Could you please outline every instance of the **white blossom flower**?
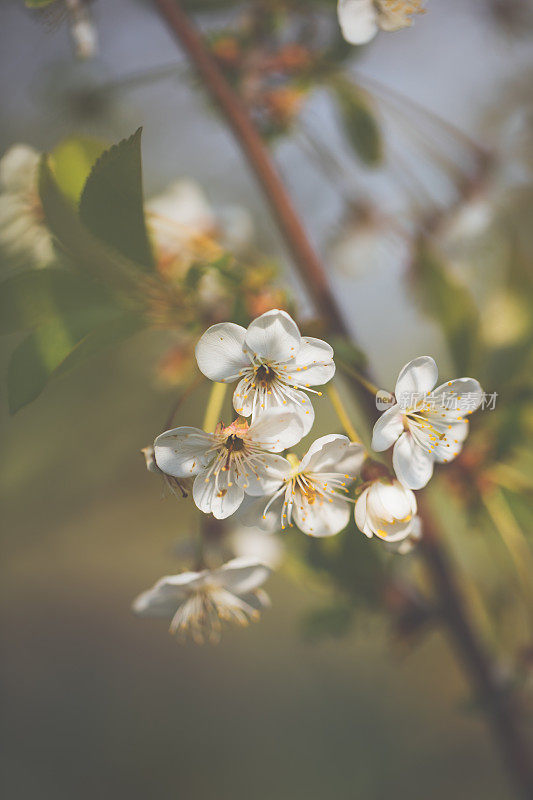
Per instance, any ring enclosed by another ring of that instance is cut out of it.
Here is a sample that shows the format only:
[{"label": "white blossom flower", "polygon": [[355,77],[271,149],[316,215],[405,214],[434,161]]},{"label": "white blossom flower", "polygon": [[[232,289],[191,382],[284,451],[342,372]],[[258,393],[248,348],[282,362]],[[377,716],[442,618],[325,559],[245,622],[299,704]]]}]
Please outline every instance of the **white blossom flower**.
[{"label": "white blossom flower", "polygon": [[286,311],[276,310],[266,312],[254,320],[247,329],[231,322],[214,324],[202,335],[196,347],[196,358],[201,372],[213,381],[228,382],[239,381],[234,393],[233,403],[237,412],[246,417],[251,415],[253,421],[266,410],[286,407],[299,413],[303,420],[304,432],[308,433],[314,421],[314,410],[306,392],[321,393],[309,387],[327,383],[334,375],[333,349],[324,341],[311,337],[302,337],[296,324]]},{"label": "white blossom flower", "polygon": [[20,259],[31,259],[34,267],[44,267],[54,261],[55,257],[51,234],[45,223],[44,214],[39,197],[37,185],[38,168],[40,156],[36,150],[24,144],[15,144],[7,151],[0,161],[0,245],[8,256]]},{"label": "white blossom flower", "polygon": [[189,634],[196,643],[219,641],[223,620],[243,626],[259,618],[261,610],[269,605],[268,595],[259,588],[271,574],[270,568],[255,559],[237,558],[228,562],[218,569],[195,572],[186,572],[176,575],[163,577],[150,589],[137,597],[133,604],[133,610],[141,616],[171,619],[170,632],[182,637]]},{"label": "white blossom flower", "polygon": [[417,504],[415,495],[410,489],[406,488],[397,480],[390,481],[381,479],[377,479],[365,488],[357,500],[354,509],[356,525],[368,538],[375,536],[389,543],[398,543],[414,535],[415,537],[420,534],[419,521],[416,516],[417,510]]},{"label": "white blossom flower", "polygon": [[379,29],[386,31],[394,31],[410,26],[412,22],[411,15],[423,12],[422,0],[338,0],[338,18],[344,38],[352,44],[359,45],[367,43],[375,36]]},{"label": "white blossom flower", "polygon": [[395,389],[396,403],[381,415],[373,429],[372,448],[377,451],[383,451],[394,445],[393,464],[397,477],[404,486],[415,490],[425,486],[431,478],[435,462],[448,462],[458,455],[468,434],[469,424],[465,417],[477,409],[482,401],[483,394],[479,381],[468,377],[452,380],[433,390],[438,376],[438,371],[434,359],[428,356],[422,356],[406,364],[400,372]]},{"label": "white blossom flower", "polygon": [[280,524],[282,529],[293,524],[310,536],[323,537],[337,534],[348,524],[350,515],[350,500],[346,495],[350,484],[358,474],[366,455],[364,448],[361,444],[352,442],[344,435],[330,434],[315,440],[300,462],[295,457],[287,459],[282,485],[274,493],[265,507],[263,514],[265,518],[274,503],[279,500],[280,510]]},{"label": "white blossom flower", "polygon": [[241,504],[245,494],[256,496],[269,494],[279,485],[286,460],[275,454],[297,443],[303,436],[302,422],[298,414],[277,410],[264,415],[249,426],[246,420],[240,419],[225,427],[220,423],[214,433],[207,433],[195,427],[180,427],[165,432],[157,437],[154,444],[155,458],[157,465],[165,474],[180,478],[195,476],[193,487],[193,499],[198,508],[206,513],[212,513],[217,519],[223,519],[234,513]]}]

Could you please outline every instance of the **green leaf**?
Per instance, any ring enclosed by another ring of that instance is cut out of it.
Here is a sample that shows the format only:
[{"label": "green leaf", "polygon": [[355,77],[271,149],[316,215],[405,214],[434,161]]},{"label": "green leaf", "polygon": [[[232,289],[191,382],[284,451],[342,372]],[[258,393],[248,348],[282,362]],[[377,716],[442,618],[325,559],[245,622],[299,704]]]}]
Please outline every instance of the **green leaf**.
[{"label": "green leaf", "polygon": [[111,307],[112,301],[108,294],[99,286],[77,274],[70,273],[65,270],[51,268],[20,273],[9,278],[0,285],[0,334],[7,334],[36,327],[58,316],[85,312],[89,309]]},{"label": "green leaf", "polygon": [[93,236],[80,220],[78,214],[59,188],[45,156],[42,157],[39,173],[39,193],[47,224],[63,248],[71,258],[74,266],[83,273],[101,282],[120,294],[122,300],[141,302],[146,293],[143,288],[147,277],[138,266]]},{"label": "green leaf", "polygon": [[335,93],[340,114],[343,130],[351,146],[358,158],[368,166],[375,167],[383,161],[383,143],[380,129],[372,108],[366,96],[356,87],[343,77],[337,75],[330,83]]},{"label": "green leaf", "polygon": [[73,317],[51,319],[40,325],[14,350],[9,364],[7,377],[9,408],[12,415],[37,398],[52,377],[62,374],[92,355],[126,338],[141,329],[144,323],[141,317],[131,312],[122,312],[106,319],[104,314],[98,319],[91,315],[78,314]]},{"label": "green leaf", "polygon": [[459,283],[440,258],[429,248],[425,242],[421,242],[414,260],[412,271],[414,280],[423,307],[441,326],[456,368],[460,375],[467,374],[475,362],[479,346],[479,319],[478,312],[472,297],[466,287]]},{"label": "green leaf", "polygon": [[93,166],[104,150],[104,146],[99,140],[88,137],[71,137],[62,141],[55,147],[50,156],[50,162],[58,185],[62,192],[67,197],[77,206],[84,186]]},{"label": "green leaf", "polygon": [[63,374],[94,355],[129,338],[147,327],[147,321],[136,312],[123,312],[123,313],[107,321],[81,339],[71,351],[55,372],[55,375]]},{"label": "green leaf", "polygon": [[141,149],[141,127],[135,134],[104,152],[93,167],[82,193],[79,210],[81,220],[95,236],[115,248],[122,254],[148,270],[152,270],[155,265],[145,221],[142,182]]}]

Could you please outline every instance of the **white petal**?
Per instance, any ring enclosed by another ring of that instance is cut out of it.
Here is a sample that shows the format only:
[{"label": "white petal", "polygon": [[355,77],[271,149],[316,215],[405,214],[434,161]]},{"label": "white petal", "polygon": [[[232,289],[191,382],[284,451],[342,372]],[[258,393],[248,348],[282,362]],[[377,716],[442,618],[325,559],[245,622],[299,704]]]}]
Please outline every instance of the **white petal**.
[{"label": "white petal", "polygon": [[407,398],[414,394],[426,394],[434,387],[438,376],[438,368],[433,358],[429,356],[421,356],[407,363],[400,372],[397,381],[395,391],[396,398],[399,403],[402,399],[402,397]]},{"label": "white petal", "polygon": [[297,325],[285,311],[273,310],[265,313],[253,321],[249,326],[246,332],[245,343],[249,351],[263,360],[270,362],[285,362],[295,356],[300,346],[301,336]]},{"label": "white petal", "polygon": [[350,516],[350,504],[343,498],[334,498],[330,500],[321,500],[318,496],[312,504],[298,492],[293,507],[293,519],[296,525],[306,534],[317,537],[325,537],[335,535],[347,526]]},{"label": "white petal", "polygon": [[367,520],[368,518],[367,507],[369,488],[366,488],[359,497],[356,502],[354,512],[356,524],[360,531],[370,538],[373,534],[373,533],[368,524]]},{"label": "white petal", "polygon": [[379,417],[374,426],[371,447],[377,452],[383,451],[392,446],[402,433],[404,428],[400,406],[397,404],[387,410]]},{"label": "white petal", "polygon": [[343,36],[349,43],[357,45],[366,43],[374,37],[378,29],[375,9],[372,0],[339,0],[337,9],[339,21]]},{"label": "white petal", "polygon": [[312,337],[302,337],[299,349],[294,358],[290,359],[285,366],[283,372],[292,377],[295,383],[312,386],[325,384],[332,379],[335,373],[335,365],[333,361],[333,350],[330,345],[323,341]]},{"label": "white petal", "polygon": [[5,191],[16,193],[23,193],[30,192],[36,188],[37,171],[39,160],[39,153],[30,146],[23,144],[15,144],[6,152],[0,161],[0,184]]},{"label": "white petal", "polygon": [[234,479],[232,471],[218,473],[218,478],[212,474],[208,479],[203,471],[195,479],[193,486],[193,499],[198,508],[205,513],[212,513],[215,518],[224,519],[230,516],[239,508],[244,496],[244,492]]},{"label": "white petal", "polygon": [[301,461],[301,469],[306,471],[326,473],[337,473],[355,478],[359,472],[367,453],[361,444],[351,442],[346,436],[335,434],[330,434],[315,440]]},{"label": "white petal", "polygon": [[243,369],[250,366],[250,359],[243,349],[246,330],[243,327],[229,322],[216,324],[207,329],[198,342],[195,350],[198,366],[201,372],[211,380],[223,382],[236,380],[240,375]]},{"label": "white petal", "polygon": [[250,393],[253,397],[252,404],[252,424],[266,413],[274,411],[281,412],[287,412],[295,414],[300,418],[303,429],[303,435],[307,435],[313,426],[315,415],[313,406],[307,394],[295,388],[278,385],[277,392],[261,389],[255,389]]},{"label": "white petal", "polygon": [[154,454],[157,465],[164,473],[180,478],[195,475],[206,466],[212,456],[207,453],[213,442],[213,436],[197,428],[184,426],[167,431],[159,435],[154,442]]},{"label": "white petal", "polygon": [[429,481],[433,472],[433,457],[415,443],[411,435],[407,431],[400,436],[394,447],[393,454],[393,465],[397,476],[400,482],[406,487],[412,489],[422,489]]},{"label": "white petal", "polygon": [[180,604],[188,595],[193,588],[199,586],[205,579],[206,572],[186,572],[176,575],[163,577],[150,589],[139,595],[134,601],[132,607],[135,613],[143,616],[172,617]]},{"label": "white petal", "polygon": [[212,579],[231,592],[238,595],[242,595],[255,590],[265,582],[272,572],[270,568],[256,559],[248,557],[239,557],[228,562],[219,569],[211,572],[210,579]]},{"label": "white petal", "polygon": [[392,543],[402,541],[412,534],[413,520],[408,521],[403,523],[396,522],[393,524],[383,523],[383,525],[374,530],[375,535],[384,541],[390,542]]},{"label": "white petal", "polygon": [[440,440],[437,446],[433,449],[432,454],[436,461],[443,463],[450,461],[457,457],[461,451],[463,443],[467,436],[469,431],[469,424],[467,420],[463,420],[459,422],[450,423],[447,427],[444,438]]},{"label": "white petal", "polygon": [[251,416],[254,404],[254,399],[256,392],[255,388],[253,387],[246,391],[246,387],[248,387],[249,383],[247,378],[243,378],[236,386],[233,397],[233,406],[237,413],[245,417]]},{"label": "white petal", "polygon": [[475,411],[481,403],[483,398],[483,392],[482,388],[477,380],[472,378],[466,377],[447,382],[437,387],[432,394],[435,399],[435,412],[443,418],[450,421],[458,419]]},{"label": "white petal", "polygon": [[271,452],[280,452],[297,444],[305,436],[302,418],[292,411],[282,410],[272,410],[264,413],[253,422],[247,433],[247,439],[252,442]]},{"label": "white petal", "polygon": [[387,516],[383,516],[383,519],[391,518],[397,520],[405,520],[413,515],[413,502],[416,512],[416,499],[412,491],[402,486],[399,481],[395,481],[391,484],[382,482],[375,483],[375,493],[382,505],[387,510]]},{"label": "white petal", "polygon": [[238,483],[248,495],[255,496],[264,496],[272,494],[279,489],[285,478],[291,472],[291,467],[288,461],[283,457],[269,453],[265,453],[255,458],[253,464],[245,462],[236,479]]}]

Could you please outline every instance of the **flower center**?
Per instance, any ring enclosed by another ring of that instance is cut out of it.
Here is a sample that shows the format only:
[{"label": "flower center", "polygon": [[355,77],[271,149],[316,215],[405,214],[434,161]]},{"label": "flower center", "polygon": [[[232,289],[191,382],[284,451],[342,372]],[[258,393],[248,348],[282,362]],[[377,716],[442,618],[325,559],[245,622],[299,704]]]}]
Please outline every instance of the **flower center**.
[{"label": "flower center", "polygon": [[276,376],[276,372],[268,365],[264,363],[255,368],[254,373],[255,371],[255,386],[258,387],[266,388],[275,380]]},{"label": "flower center", "polygon": [[224,446],[229,453],[242,451],[246,447],[243,439],[234,434],[231,434],[224,443]]}]

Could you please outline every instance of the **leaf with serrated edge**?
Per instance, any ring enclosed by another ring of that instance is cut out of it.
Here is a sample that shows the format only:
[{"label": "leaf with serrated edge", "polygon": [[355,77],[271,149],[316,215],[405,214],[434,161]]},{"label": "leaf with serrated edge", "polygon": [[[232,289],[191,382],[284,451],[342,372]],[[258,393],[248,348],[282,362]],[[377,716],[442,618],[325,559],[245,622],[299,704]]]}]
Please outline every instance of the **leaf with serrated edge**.
[{"label": "leaf with serrated edge", "polygon": [[96,162],[87,180],[81,196],[79,208],[81,221],[94,235],[145,269],[153,270],[155,265],[145,220],[142,181],[141,148],[141,127],[136,133],[105,151]]}]

